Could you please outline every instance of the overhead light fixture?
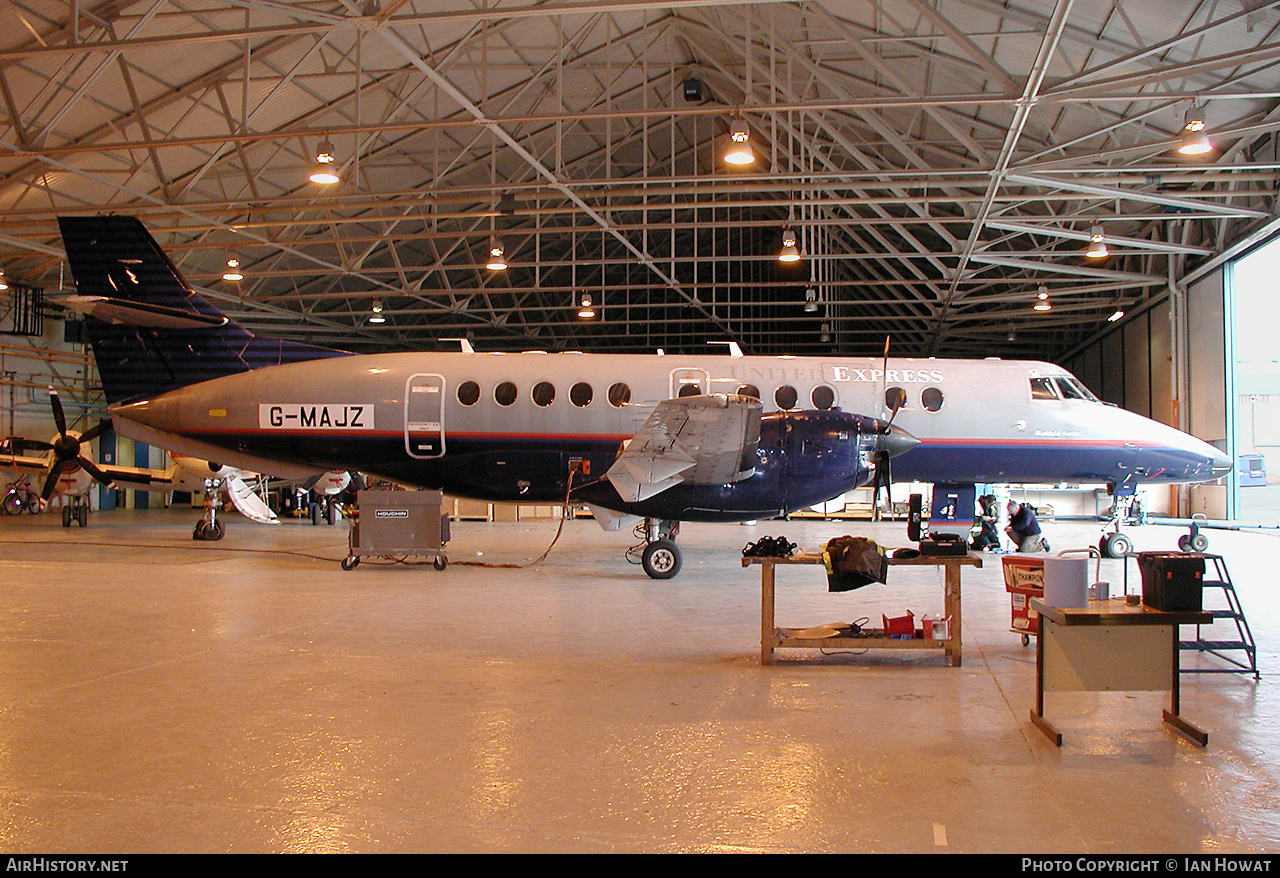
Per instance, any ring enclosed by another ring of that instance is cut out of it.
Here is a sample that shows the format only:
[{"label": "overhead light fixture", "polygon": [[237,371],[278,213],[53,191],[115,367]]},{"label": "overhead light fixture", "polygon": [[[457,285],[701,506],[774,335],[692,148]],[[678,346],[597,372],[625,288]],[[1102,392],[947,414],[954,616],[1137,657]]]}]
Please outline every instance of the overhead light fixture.
[{"label": "overhead light fixture", "polygon": [[726,163],[734,165],[745,165],[752,164],[756,158],[750,143],[750,135],[748,126],[743,119],[736,119],[731,123],[730,134],[730,142],[722,158]]},{"label": "overhead light fixture", "polygon": [[593,300],[590,294],[584,294],[580,297],[579,309],[577,313],[578,318],[585,320],[593,319],[598,315],[593,305]]},{"label": "overhead light fixture", "polygon": [[1213,148],[1207,134],[1204,109],[1198,106],[1194,106],[1186,113],[1181,142],[1177,150],[1179,154],[1186,156],[1199,156],[1210,152]]},{"label": "overhead light fixture", "polygon": [[384,323],[386,319],[383,313],[384,308],[380,300],[374,298],[371,308],[372,313],[367,322],[378,324]]},{"label": "overhead light fixture", "polygon": [[315,158],[315,165],[309,179],[317,184],[328,185],[340,182],[340,176],[336,173],[334,148],[332,143],[326,139],[319,144]]},{"label": "overhead light fixture", "polygon": [[1109,254],[1109,250],[1106,244],[1101,225],[1095,225],[1091,228],[1090,237],[1090,241],[1085,251],[1085,256],[1089,258],[1098,259],[1107,257]]},{"label": "overhead light fixture", "polygon": [[0,291],[8,290],[9,286],[3,270],[0,270]]},{"label": "overhead light fixture", "polygon": [[805,299],[803,307],[804,311],[808,313],[814,313],[818,311],[818,304],[816,300],[816,290],[812,287],[805,289]]},{"label": "overhead light fixture", "polygon": [[225,271],[222,276],[223,280],[231,282],[237,282],[242,280],[244,276],[240,269],[241,265],[240,261],[236,257],[227,258]]},{"label": "overhead light fixture", "polygon": [[1119,321],[1126,315],[1123,309],[1117,309],[1107,318],[1107,322],[1112,323]]},{"label": "overhead light fixture", "polygon": [[1033,310],[1044,312],[1051,310],[1052,306],[1049,300],[1049,294],[1046,286],[1042,283],[1038,289],[1036,302],[1033,306]]},{"label": "overhead light fixture", "polygon": [[797,239],[794,230],[789,226],[783,229],[782,238],[783,245],[778,257],[778,261],[785,263],[793,263],[799,261],[801,257],[797,245]]},{"label": "overhead light fixture", "polygon": [[1007,342],[1012,342],[1016,341],[1017,334],[1016,331],[1016,327],[1013,321],[1009,321],[1006,338]]},{"label": "overhead light fixture", "polygon": [[505,252],[500,239],[495,235],[490,238],[488,261],[485,266],[489,271],[500,271],[505,270],[508,266],[505,256]]}]

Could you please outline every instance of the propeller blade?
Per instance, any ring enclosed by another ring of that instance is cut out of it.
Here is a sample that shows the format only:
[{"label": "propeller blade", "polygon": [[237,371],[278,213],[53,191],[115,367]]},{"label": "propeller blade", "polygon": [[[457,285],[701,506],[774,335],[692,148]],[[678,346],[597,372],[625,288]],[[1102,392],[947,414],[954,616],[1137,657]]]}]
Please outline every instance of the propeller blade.
[{"label": "propeller blade", "polygon": [[67,424],[63,408],[58,392],[52,387],[49,388],[50,399],[56,426],[60,435],[66,435],[67,431]]},{"label": "propeller blade", "polygon": [[90,442],[108,431],[112,428],[112,422],[109,420],[102,420],[95,425],[84,432],[80,437],[81,444]]},{"label": "propeller blade", "polygon": [[62,461],[55,461],[52,466],[43,486],[41,493],[42,500],[47,501],[51,498],[55,490],[64,465]]},{"label": "propeller blade", "polygon": [[83,456],[79,456],[76,460],[79,465],[97,481],[109,487],[114,487],[113,479],[96,466],[94,462]]},{"label": "propeller blade", "polygon": [[21,454],[25,451],[30,450],[34,450],[47,451],[53,448],[52,444],[44,441],[23,439],[22,437],[12,437],[7,440],[8,446],[7,450],[14,454]]},{"label": "propeller blade", "polygon": [[[886,448],[882,447],[881,451],[883,472],[882,480],[885,488],[885,496],[886,506],[889,511],[891,518],[893,513],[892,500],[892,492],[891,463],[890,465],[891,456]],[[878,472],[881,470],[878,465]]]}]

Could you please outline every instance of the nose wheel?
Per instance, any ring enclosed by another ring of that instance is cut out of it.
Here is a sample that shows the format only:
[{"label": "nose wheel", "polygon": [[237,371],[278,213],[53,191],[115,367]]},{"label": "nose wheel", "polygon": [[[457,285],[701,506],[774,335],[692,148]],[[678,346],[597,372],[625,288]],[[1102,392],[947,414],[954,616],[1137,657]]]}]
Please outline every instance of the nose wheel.
[{"label": "nose wheel", "polygon": [[1121,533],[1111,533],[1103,536],[1099,544],[1099,550],[1102,556],[1108,558],[1124,558],[1132,549],[1132,542],[1127,536]]},{"label": "nose wheel", "polygon": [[1207,550],[1209,543],[1208,537],[1201,532],[1197,518],[1207,518],[1197,514],[1193,519],[1188,532],[1179,538],[1178,546],[1181,551],[1186,552],[1202,553]]},{"label": "nose wheel", "polygon": [[220,480],[208,479],[205,483],[206,497],[204,511],[204,517],[194,525],[192,538],[201,541],[219,541],[225,536],[225,526],[217,517],[218,500],[220,485]]}]

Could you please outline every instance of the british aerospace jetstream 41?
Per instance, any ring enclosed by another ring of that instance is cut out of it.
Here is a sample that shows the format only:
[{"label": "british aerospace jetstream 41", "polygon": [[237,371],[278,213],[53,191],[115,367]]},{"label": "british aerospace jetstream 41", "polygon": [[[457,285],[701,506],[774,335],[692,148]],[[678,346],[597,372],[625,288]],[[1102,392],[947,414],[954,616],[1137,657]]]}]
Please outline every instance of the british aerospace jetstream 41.
[{"label": "british aerospace jetstream 41", "polygon": [[1230,459],[1192,436],[1098,401],[1072,375],[1048,362],[910,359],[445,352],[358,355],[298,343],[260,339],[232,321],[191,289],[139,221],[126,217],[60,218],[59,223],[77,290],[65,303],[90,315],[86,321],[116,432],[181,453],[290,478],[306,478],[325,470],[355,470],[406,484],[488,501],[557,502],[569,497],[587,504],[606,528],[645,522],[645,571],[655,578],[674,576],[681,563],[672,532],[679,521],[738,521],[781,516],[886,477],[891,456],[894,480],[957,484],[981,482],[1077,482],[1106,484],[1122,492],[1143,481],[1200,481],[1228,473]]}]

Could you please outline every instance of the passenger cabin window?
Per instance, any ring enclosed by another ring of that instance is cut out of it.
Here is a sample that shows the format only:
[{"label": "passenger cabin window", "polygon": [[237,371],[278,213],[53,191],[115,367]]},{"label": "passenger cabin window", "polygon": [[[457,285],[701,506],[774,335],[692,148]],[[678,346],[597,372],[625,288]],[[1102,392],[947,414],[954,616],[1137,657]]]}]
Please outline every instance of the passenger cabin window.
[{"label": "passenger cabin window", "polygon": [[631,399],[631,390],[628,384],[619,382],[610,386],[607,396],[610,405],[616,407],[620,407],[628,405]]},{"label": "passenger cabin window", "polygon": [[516,385],[511,382],[502,382],[495,387],[494,396],[496,402],[502,406],[510,406],[515,402],[518,395],[518,391]]},{"label": "passenger cabin window", "polygon": [[907,403],[907,394],[905,389],[899,386],[888,387],[885,391],[884,406],[890,413],[906,407]]},{"label": "passenger cabin window", "polygon": [[584,382],[580,382],[573,385],[570,391],[570,401],[574,406],[581,407],[586,407],[593,401],[593,390],[590,384]]},{"label": "passenger cabin window", "polygon": [[535,384],[532,390],[532,398],[536,405],[543,407],[549,406],[553,403],[556,393],[554,385],[548,382],[543,381]]},{"label": "passenger cabin window", "polygon": [[789,385],[782,385],[777,388],[774,395],[774,401],[778,408],[785,410],[795,409],[798,399],[798,394],[795,388]]},{"label": "passenger cabin window", "polygon": [[1032,399],[1047,400],[1057,399],[1058,397],[1050,378],[1040,377],[1034,377],[1030,379],[1030,386]]},{"label": "passenger cabin window", "polygon": [[465,406],[471,406],[476,404],[480,400],[481,391],[477,382],[473,381],[465,381],[458,385],[457,395],[458,401]]},{"label": "passenger cabin window", "polygon": [[933,387],[928,387],[923,390],[921,394],[921,404],[926,411],[933,412],[940,411],[943,406],[945,399],[943,392],[939,388]]},{"label": "passenger cabin window", "polygon": [[757,399],[761,399],[761,395],[758,387],[750,384],[743,384],[738,387],[736,391],[737,395],[749,397]]},{"label": "passenger cabin window", "polygon": [[814,387],[811,393],[811,401],[815,409],[822,410],[829,410],[834,407],[836,395],[834,389],[828,385],[819,385]]}]

